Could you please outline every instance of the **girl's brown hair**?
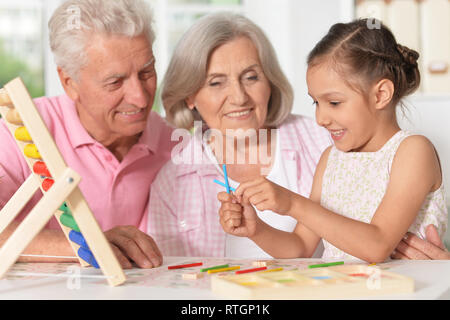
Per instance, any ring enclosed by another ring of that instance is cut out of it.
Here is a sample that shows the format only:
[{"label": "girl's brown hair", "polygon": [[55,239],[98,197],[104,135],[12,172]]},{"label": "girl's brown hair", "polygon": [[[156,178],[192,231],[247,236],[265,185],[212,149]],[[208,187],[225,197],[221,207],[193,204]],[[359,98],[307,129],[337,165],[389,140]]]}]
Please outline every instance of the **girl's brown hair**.
[{"label": "girl's brown hair", "polygon": [[391,103],[394,107],[400,102],[402,98],[412,93],[420,86],[420,74],[417,61],[419,57],[419,53],[397,43],[396,39],[390,29],[380,22],[375,28],[372,19],[361,19],[348,23],[338,23],[332,26],[328,32],[309,54],[307,61],[309,68],[324,61],[331,62],[333,67],[352,87],[364,92],[373,84],[382,79],[390,79],[394,85],[394,93]]}]

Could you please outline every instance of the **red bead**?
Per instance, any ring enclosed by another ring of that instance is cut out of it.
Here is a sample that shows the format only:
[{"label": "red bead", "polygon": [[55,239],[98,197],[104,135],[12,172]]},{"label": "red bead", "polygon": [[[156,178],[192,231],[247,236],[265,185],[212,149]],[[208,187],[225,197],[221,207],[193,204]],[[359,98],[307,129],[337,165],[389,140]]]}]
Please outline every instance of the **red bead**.
[{"label": "red bead", "polygon": [[54,180],[52,179],[44,179],[44,181],[42,183],[42,187],[44,191],[48,191],[53,184],[54,184]]},{"label": "red bead", "polygon": [[41,175],[39,176],[51,177],[51,175],[47,168],[45,163],[41,161],[37,161],[33,166],[33,172],[36,174]]}]

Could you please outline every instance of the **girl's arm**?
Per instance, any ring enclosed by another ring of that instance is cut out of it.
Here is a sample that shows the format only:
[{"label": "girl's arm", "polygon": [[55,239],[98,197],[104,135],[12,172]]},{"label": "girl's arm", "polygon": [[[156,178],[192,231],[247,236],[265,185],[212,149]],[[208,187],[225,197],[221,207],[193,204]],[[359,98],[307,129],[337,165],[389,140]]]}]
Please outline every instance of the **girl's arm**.
[{"label": "girl's arm", "polygon": [[[277,185],[262,177],[254,181],[243,183],[237,188],[236,193],[237,200],[242,204],[231,204],[232,197],[224,193],[219,194],[219,200],[224,201],[229,201],[228,205],[222,204],[222,208],[234,209],[234,213],[229,212],[228,219],[231,219],[232,215],[237,218],[232,228],[226,226],[226,223],[221,223],[225,231],[232,234],[240,227],[244,226],[248,227],[243,231],[240,228],[241,234],[234,233],[234,235],[243,236],[247,236],[266,252],[276,258],[287,258],[310,257],[313,255],[321,238],[318,234],[300,222],[298,222],[294,232],[287,232],[276,229],[267,224],[258,218],[251,204],[255,205],[257,209],[261,211],[268,210],[283,214],[282,211],[289,210],[292,204],[291,199],[299,196],[289,190]],[[331,148],[329,147],[323,153],[316,168],[316,173],[314,177],[310,198],[314,203],[320,203],[320,198],[322,186],[322,178],[326,165],[329,152]],[[245,212],[254,212],[251,214]],[[233,225],[230,221],[230,226]]]},{"label": "girl's arm", "polygon": [[[390,181],[385,195],[374,215],[370,224],[348,218],[321,207],[318,203],[300,196],[295,196],[288,214],[295,218],[308,228],[312,230],[338,248],[361,259],[372,262],[381,262],[386,259],[401,240],[416,217],[428,193],[438,189],[443,181],[438,160],[433,145],[424,136],[412,136],[405,139],[401,144],[393,161],[391,172]],[[326,160],[322,157],[321,162]],[[318,164],[324,166],[323,162]]]},{"label": "girl's arm", "polygon": [[263,250],[270,255],[276,258],[289,258],[306,257],[305,245],[301,238],[295,233],[282,231],[272,227],[260,219],[257,215],[255,210],[251,204],[247,202],[239,203],[232,195],[221,191],[218,195],[218,200],[222,203],[219,210],[220,222],[225,232],[235,236],[247,237],[257,244]]}]

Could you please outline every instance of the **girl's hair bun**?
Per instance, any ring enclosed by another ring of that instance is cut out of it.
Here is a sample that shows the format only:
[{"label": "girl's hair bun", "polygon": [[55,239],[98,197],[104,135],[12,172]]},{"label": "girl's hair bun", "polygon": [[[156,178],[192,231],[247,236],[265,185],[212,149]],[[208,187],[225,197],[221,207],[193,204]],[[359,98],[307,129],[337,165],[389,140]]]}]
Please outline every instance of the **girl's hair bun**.
[{"label": "girl's hair bun", "polygon": [[416,51],[400,44],[397,44],[397,49],[403,58],[403,60],[406,64],[411,66],[412,67],[417,67],[418,65],[419,53]]}]

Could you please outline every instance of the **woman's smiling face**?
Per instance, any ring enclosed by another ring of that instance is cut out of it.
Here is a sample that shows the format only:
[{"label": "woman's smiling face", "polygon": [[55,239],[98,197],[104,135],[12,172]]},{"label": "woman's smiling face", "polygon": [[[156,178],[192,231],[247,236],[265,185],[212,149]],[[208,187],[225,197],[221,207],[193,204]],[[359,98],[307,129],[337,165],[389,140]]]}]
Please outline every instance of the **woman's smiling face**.
[{"label": "woman's smiling face", "polygon": [[219,130],[224,134],[229,130],[243,129],[243,130],[263,128],[266,120],[271,92],[271,86],[262,69],[257,49],[251,40],[246,37],[239,37],[220,46],[213,51],[209,60],[205,83],[198,92],[188,98],[186,102],[190,109],[196,108],[202,118],[210,128]]}]

